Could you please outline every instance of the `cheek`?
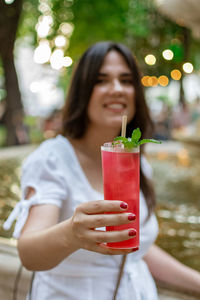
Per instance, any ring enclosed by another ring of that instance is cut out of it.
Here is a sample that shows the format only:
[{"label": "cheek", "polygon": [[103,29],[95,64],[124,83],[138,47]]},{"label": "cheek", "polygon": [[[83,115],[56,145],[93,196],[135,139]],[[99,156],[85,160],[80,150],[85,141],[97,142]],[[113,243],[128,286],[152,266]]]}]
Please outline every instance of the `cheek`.
[{"label": "cheek", "polygon": [[100,108],[98,98],[96,94],[94,93],[93,93],[88,106],[87,115],[88,113],[88,118],[92,121],[97,118],[98,118]]},{"label": "cheek", "polygon": [[130,96],[128,97],[134,99],[135,97],[135,89],[132,87],[131,87],[127,89],[127,94]]},{"label": "cheek", "polygon": [[104,86],[98,86],[93,89],[92,98],[96,100],[97,103],[97,99],[102,99],[102,98],[106,92],[107,90],[108,89]]}]

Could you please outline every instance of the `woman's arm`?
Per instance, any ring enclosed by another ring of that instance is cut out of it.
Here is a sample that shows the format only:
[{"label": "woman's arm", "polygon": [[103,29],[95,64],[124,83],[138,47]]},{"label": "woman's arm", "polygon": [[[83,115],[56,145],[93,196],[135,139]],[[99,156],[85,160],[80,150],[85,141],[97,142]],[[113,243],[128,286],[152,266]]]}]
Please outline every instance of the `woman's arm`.
[{"label": "woman's arm", "polygon": [[[34,206],[30,209],[29,216],[18,241],[18,249],[23,265],[30,270],[46,270],[54,267],[60,263],[65,258],[80,248],[104,254],[124,254],[129,253],[133,250],[115,250],[108,248],[104,245],[102,243],[126,240],[133,237],[133,230],[128,230],[108,232],[93,229],[104,226],[125,224],[134,221],[128,219],[131,213],[126,213],[127,208],[124,208],[121,201],[112,201],[100,200],[98,201],[92,201],[79,205],[75,211],[73,216],[67,220],[57,224],[59,215],[59,208],[53,205],[40,205]],[[105,212],[112,212],[116,212],[116,214],[105,214]]]},{"label": "woman's arm", "polygon": [[53,205],[50,205],[39,205],[31,207],[29,214],[29,216],[18,241],[18,249],[21,260],[23,264],[27,269],[32,270],[42,270],[49,269],[56,266],[59,263],[66,257],[76,250],[76,247],[71,243],[70,245],[70,224],[69,220],[58,224],[59,208]]},{"label": "woman's arm", "polygon": [[156,245],[152,245],[149,250],[144,259],[147,263],[152,274],[157,280],[183,289],[183,290],[194,291],[200,294],[200,273],[192,268],[188,267],[181,263]]}]

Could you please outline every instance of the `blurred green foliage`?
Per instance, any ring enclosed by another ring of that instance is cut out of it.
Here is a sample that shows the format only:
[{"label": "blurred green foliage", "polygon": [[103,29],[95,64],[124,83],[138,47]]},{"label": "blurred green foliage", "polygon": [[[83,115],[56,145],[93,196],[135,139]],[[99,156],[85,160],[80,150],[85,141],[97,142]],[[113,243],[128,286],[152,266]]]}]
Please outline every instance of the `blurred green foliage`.
[{"label": "blurred green foliage", "polygon": [[7,218],[13,208],[19,200],[20,196],[20,166],[21,162],[19,159],[15,158],[16,159],[4,160],[0,160],[0,194],[0,235],[4,237],[12,237],[13,227],[8,231],[4,231],[2,228],[3,223]]},{"label": "blurred green foliage", "polygon": [[[185,49],[184,38],[185,28],[180,26],[166,18],[158,12],[153,0],[120,0],[104,1],[82,0],[54,0],[50,1],[46,0],[51,9],[45,13],[51,15],[53,19],[53,24],[47,38],[51,42],[52,50],[54,47],[53,40],[59,33],[60,24],[64,22],[73,23],[74,27],[74,31],[70,40],[69,48],[65,48],[65,55],[69,55],[76,61],[89,45],[100,40],[112,40],[122,42],[128,45],[133,51],[138,59],[144,73],[148,75],[159,75],[164,74],[168,76],[173,68],[179,68],[185,57]],[[43,14],[41,6],[44,1],[32,0],[24,0],[22,16],[18,32],[19,37],[29,36],[30,38],[26,40],[33,45],[37,45],[38,41],[35,27],[39,17]],[[189,59],[194,64],[195,68],[199,68],[199,49],[200,42],[195,40],[190,35],[190,44]],[[153,66],[149,66],[144,63],[144,57],[150,53],[154,54],[157,59],[157,63]],[[174,53],[174,59],[170,61],[163,60],[162,51],[165,49],[171,49]]]},{"label": "blurred green foliage", "polygon": [[0,125],[0,147],[4,146],[5,145],[6,137],[6,131],[5,126],[1,125]]}]

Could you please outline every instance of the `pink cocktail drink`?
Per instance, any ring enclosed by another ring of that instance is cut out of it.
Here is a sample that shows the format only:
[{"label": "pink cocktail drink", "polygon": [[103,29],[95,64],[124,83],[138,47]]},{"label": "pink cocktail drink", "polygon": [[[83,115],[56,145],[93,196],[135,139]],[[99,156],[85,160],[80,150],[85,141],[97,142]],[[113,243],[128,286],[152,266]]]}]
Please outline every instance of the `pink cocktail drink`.
[{"label": "pink cocktail drink", "polygon": [[140,169],[139,148],[124,149],[120,147],[113,147],[111,143],[107,143],[101,147],[102,159],[103,180],[104,186],[104,199],[109,200],[120,200],[125,202],[128,204],[128,208],[127,212],[134,213],[136,216],[136,220],[127,224],[116,226],[107,226],[106,229],[108,231],[115,231],[133,228],[135,229],[137,233],[135,237],[125,241],[108,243],[107,244],[108,247],[124,249],[131,248],[137,250],[139,247],[139,203]]}]

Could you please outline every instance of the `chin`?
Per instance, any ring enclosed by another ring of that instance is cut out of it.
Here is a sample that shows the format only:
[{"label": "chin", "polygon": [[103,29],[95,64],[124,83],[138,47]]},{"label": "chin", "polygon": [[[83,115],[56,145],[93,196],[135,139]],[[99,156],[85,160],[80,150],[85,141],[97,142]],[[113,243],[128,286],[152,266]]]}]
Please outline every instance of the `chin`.
[{"label": "chin", "polygon": [[122,116],[118,116],[120,117],[110,118],[109,122],[106,123],[110,125],[110,127],[120,130],[119,131],[121,130],[122,122]]}]

